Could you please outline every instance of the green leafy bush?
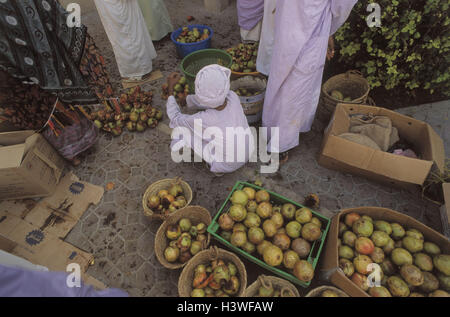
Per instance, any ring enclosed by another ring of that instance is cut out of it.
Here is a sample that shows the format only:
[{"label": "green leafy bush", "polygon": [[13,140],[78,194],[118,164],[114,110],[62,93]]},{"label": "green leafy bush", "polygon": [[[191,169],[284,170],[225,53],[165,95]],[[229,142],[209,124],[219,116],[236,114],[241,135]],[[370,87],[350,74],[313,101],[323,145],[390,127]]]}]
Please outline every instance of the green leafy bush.
[{"label": "green leafy bush", "polygon": [[[423,90],[431,94],[436,93],[450,96],[450,19],[448,15],[450,0],[377,0],[375,1],[359,1],[355,6],[348,20],[335,34],[335,39],[340,48],[340,61],[349,69],[357,69],[363,72],[373,88],[378,87],[383,87],[388,90],[394,89],[401,89],[413,94],[415,90]],[[366,10],[367,3],[376,2],[381,6],[381,27],[367,27],[366,19],[369,14]]]}]

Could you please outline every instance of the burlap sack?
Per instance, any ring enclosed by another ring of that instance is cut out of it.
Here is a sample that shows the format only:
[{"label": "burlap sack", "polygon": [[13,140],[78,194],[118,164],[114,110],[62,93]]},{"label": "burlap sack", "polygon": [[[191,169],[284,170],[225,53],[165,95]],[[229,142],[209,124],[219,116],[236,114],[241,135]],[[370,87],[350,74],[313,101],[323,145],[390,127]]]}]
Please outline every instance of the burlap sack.
[{"label": "burlap sack", "polygon": [[364,135],[368,137],[372,140],[378,145],[381,150],[386,152],[393,144],[399,140],[398,130],[392,126],[392,121],[388,117],[382,116],[378,116],[356,115],[351,117],[350,122],[350,127],[349,132]]},{"label": "burlap sack", "polygon": [[376,150],[381,150],[379,146],[369,137],[362,134],[350,133],[345,133],[338,136],[353,142],[366,146],[367,146]]},{"label": "burlap sack", "polygon": [[295,286],[289,282],[283,279],[276,277],[272,276],[260,275],[255,282],[250,285],[244,292],[244,297],[257,297],[260,286],[268,287],[272,287],[276,289],[280,290],[280,297],[300,297],[299,293]]}]

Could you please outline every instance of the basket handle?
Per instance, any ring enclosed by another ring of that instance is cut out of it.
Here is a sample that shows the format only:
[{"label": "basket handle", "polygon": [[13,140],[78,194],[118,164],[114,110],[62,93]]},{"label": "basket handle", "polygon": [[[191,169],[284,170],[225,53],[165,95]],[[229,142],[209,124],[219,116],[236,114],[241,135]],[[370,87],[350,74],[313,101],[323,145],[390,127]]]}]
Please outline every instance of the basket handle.
[{"label": "basket handle", "polygon": [[367,104],[371,106],[376,106],[376,104],[373,98],[369,96],[367,98]]},{"label": "basket handle", "polygon": [[264,278],[266,278],[266,276],[264,275],[260,275],[258,278],[258,280],[264,288],[269,289],[267,288],[272,288],[272,283]]},{"label": "basket handle", "polygon": [[[280,293],[280,296],[283,297],[296,297],[296,296],[293,291],[289,288],[287,287],[283,287]],[[288,294],[287,296],[283,295],[287,293]]]},{"label": "basket handle", "polygon": [[175,177],[173,181],[173,184],[177,184],[177,185],[181,183],[182,182],[182,178],[180,177]]},{"label": "basket handle", "polygon": [[357,70],[348,70],[345,74],[347,79],[349,76],[349,75],[353,74],[351,75],[357,75],[361,77],[363,77],[363,76],[361,72]]},{"label": "basket handle", "polygon": [[210,251],[210,256],[212,259],[213,260],[217,260],[219,257],[219,250],[217,246],[211,246]]}]

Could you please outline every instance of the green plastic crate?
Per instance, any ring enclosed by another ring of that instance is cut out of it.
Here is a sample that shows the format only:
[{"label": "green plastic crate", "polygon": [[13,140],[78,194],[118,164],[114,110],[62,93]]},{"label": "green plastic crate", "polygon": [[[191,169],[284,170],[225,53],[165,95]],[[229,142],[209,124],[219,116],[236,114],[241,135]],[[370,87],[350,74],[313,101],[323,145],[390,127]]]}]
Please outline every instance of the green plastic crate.
[{"label": "green plastic crate", "polygon": [[[251,187],[258,191],[264,189],[270,194],[272,202],[279,204],[290,203],[299,208],[305,207],[304,206],[296,202],[290,200],[280,195],[258,186],[249,183],[238,181],[233,188],[219,211],[213,219],[207,230],[212,236],[214,238],[237,253],[243,256],[249,260],[279,276],[288,280],[300,286],[305,288],[310,286],[311,282],[306,283],[300,280],[293,275],[279,268],[270,266],[260,259],[233,245],[219,235],[220,228],[218,223],[218,219],[223,212],[227,212],[231,205],[230,199],[233,193],[237,190],[239,190],[245,187]],[[312,210],[311,210],[314,216],[315,216],[321,220],[323,229],[321,237],[312,244],[310,253],[308,256],[307,261],[311,263],[315,270],[331,223],[330,219]]]}]

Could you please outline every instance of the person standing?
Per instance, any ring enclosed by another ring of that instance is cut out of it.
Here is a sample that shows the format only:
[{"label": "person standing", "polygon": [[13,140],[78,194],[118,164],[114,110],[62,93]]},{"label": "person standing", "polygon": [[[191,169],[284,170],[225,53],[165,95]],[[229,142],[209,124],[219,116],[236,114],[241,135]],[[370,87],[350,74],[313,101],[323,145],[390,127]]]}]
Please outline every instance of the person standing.
[{"label": "person standing", "polygon": [[110,42],[111,42],[121,76],[124,83],[138,83],[149,77],[152,70],[152,61],[157,55],[147,28],[138,0],[94,0],[103,25]]},{"label": "person standing", "polygon": [[5,1],[0,6],[0,43],[8,43],[0,52],[0,109],[2,113],[0,120],[10,122],[16,129],[42,131],[42,134],[64,158],[77,165],[81,162],[78,156],[96,143],[99,135],[98,130],[80,105],[96,104],[113,95],[113,89],[106,70],[105,61],[84,25],[68,28],[66,24],[68,13],[56,0],[41,0],[32,2],[16,1]]},{"label": "person standing", "polygon": [[169,14],[163,0],[138,0],[148,30],[153,41],[158,41],[165,37],[165,36],[173,31],[173,28]]},{"label": "person standing", "polygon": [[257,71],[267,76],[269,75],[272,56],[274,42],[275,22],[275,18],[276,6],[277,0],[264,0],[264,16],[262,22],[262,27],[258,52],[256,65]]},{"label": "person standing", "polygon": [[241,34],[241,38],[243,42],[259,42],[261,33],[262,20],[264,12],[264,0],[238,0],[237,3],[238,21],[240,28]]},{"label": "person standing", "polygon": [[270,73],[263,110],[263,127],[279,127],[279,147],[272,147],[269,136],[268,150],[275,153],[282,153],[281,161],[287,160],[287,151],[299,145],[299,133],[310,131],[319,100],[323,71],[326,57],[331,58],[334,54],[333,49],[327,51],[330,42],[330,38],[346,20],[357,0],[277,0],[275,18],[274,46],[270,69]]}]

